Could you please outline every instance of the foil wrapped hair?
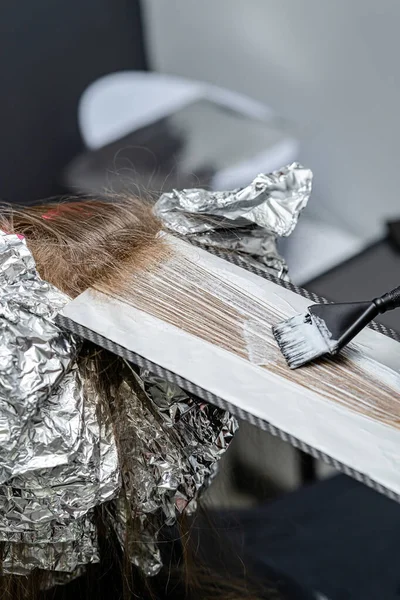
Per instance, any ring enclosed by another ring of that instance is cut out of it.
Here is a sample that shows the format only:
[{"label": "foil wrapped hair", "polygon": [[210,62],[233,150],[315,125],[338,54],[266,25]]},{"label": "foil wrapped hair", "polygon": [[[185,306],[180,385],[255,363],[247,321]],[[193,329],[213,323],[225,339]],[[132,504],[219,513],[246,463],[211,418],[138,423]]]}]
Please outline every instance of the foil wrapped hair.
[{"label": "foil wrapped hair", "polygon": [[253,263],[258,267],[275,276],[287,279],[288,268],[283,258],[279,255],[276,245],[277,237],[290,235],[297,223],[300,213],[307,204],[312,188],[312,172],[296,162],[270,174],[260,174],[247,187],[225,192],[207,191],[203,189],[177,190],[162,195],[155,205],[155,213],[169,230],[197,242],[206,247],[212,246],[223,251],[235,252],[244,265]]},{"label": "foil wrapped hair", "polygon": [[79,342],[61,331],[54,323],[55,316],[69,299],[38,276],[33,258],[24,242],[15,235],[0,234],[0,325],[1,331],[0,358],[0,475],[2,484],[0,494],[0,539],[3,543],[3,573],[26,574],[35,568],[71,573],[81,566],[98,560],[96,530],[93,520],[93,510],[95,506],[116,496],[121,486],[116,449],[111,432],[99,423],[96,413],[96,399],[83,384],[76,361],[79,350]]},{"label": "foil wrapped hair", "polygon": [[[84,381],[79,366],[79,341],[57,328],[54,322],[55,314],[68,302],[68,298],[38,276],[32,256],[23,239],[0,232],[0,334],[0,540],[3,544],[2,561],[3,574],[26,575],[35,568],[51,572],[50,583],[63,583],[82,573],[83,566],[100,561],[94,514],[95,507],[104,504],[110,525],[124,547],[128,538],[126,504],[138,519],[140,538],[129,542],[128,551],[132,561],[148,575],[156,574],[162,565],[156,537],[161,524],[173,524],[180,513],[194,511],[199,492],[205,488],[213,473],[218,459],[226,449],[237,427],[236,420],[226,412],[191,398],[177,387],[144,373],[140,376],[126,365],[126,378],[117,390],[119,417],[114,423],[99,410],[101,402],[94,388]],[[113,427],[118,431],[118,449]]]},{"label": "foil wrapped hair", "polygon": [[[190,396],[181,389],[147,372],[139,373],[126,363],[121,364],[121,377],[111,390],[113,401],[107,404],[83,364],[81,341],[58,328],[53,319],[70,299],[40,277],[30,252],[22,236],[0,232],[0,536],[3,574],[26,575],[36,568],[49,572],[48,585],[66,582],[82,573],[86,565],[100,561],[95,514],[100,506],[109,527],[133,563],[149,576],[157,574],[163,565],[157,542],[160,526],[174,524],[180,514],[194,512],[199,497],[215,474],[218,460],[228,446],[237,428],[237,421],[229,413]],[[276,236],[290,233],[311,192],[311,173],[297,164],[270,175],[261,175],[248,187],[234,192],[216,193],[194,190],[164,194],[154,208],[166,226],[181,235],[193,236],[201,243],[235,251],[246,261],[256,261],[278,276],[286,276],[286,265],[276,251]],[[135,521],[135,536],[128,534],[133,517]]]}]

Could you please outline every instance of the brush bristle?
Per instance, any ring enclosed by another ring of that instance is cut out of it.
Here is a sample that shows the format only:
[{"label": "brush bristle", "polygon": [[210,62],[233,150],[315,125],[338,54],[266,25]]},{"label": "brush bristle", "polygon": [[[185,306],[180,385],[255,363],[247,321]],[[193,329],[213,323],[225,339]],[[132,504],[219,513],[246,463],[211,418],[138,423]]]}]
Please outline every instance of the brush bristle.
[{"label": "brush bristle", "polygon": [[330,353],[330,347],[326,340],[317,323],[310,314],[297,315],[278,325],[273,328],[273,334],[285,359],[291,369],[295,369],[327,353]]}]

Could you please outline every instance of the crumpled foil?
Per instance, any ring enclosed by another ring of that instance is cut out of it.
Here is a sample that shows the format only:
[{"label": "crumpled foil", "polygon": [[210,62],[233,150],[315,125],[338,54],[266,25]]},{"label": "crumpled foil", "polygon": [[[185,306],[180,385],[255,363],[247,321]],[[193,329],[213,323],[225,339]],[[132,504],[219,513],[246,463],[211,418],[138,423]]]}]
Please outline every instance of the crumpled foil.
[{"label": "crumpled foil", "polygon": [[70,299],[38,276],[33,258],[24,241],[15,236],[0,232],[0,511],[0,541],[2,545],[2,569],[5,574],[26,574],[36,568],[58,572],[57,583],[65,572],[68,578],[79,572],[82,566],[99,560],[96,528],[93,519],[93,507],[114,498],[120,490],[120,477],[116,446],[111,427],[99,422],[97,411],[98,400],[93,390],[83,382],[76,363],[79,347],[76,339],[55,326],[54,317]]},{"label": "crumpled foil", "polygon": [[0,482],[4,482],[18,467],[14,466],[17,454],[21,451],[22,440],[27,424],[36,414],[38,409],[71,366],[76,350],[76,346],[71,336],[65,335],[54,324],[52,320],[60,309],[66,304],[68,298],[53,287],[41,280],[37,274],[34,261],[25,243],[15,235],[6,235],[0,231],[0,334],[1,338],[0,353]]},{"label": "crumpled foil", "polygon": [[223,251],[234,252],[244,263],[253,264],[278,277],[286,277],[287,267],[285,262],[278,252],[276,246],[276,238],[289,235],[296,225],[300,213],[307,203],[312,189],[312,172],[296,162],[273,173],[258,175],[249,186],[229,192],[218,192],[199,189],[190,189],[163,194],[154,206],[154,212],[161,220],[166,228],[205,246],[212,246]]},{"label": "crumpled foil", "polygon": [[[0,233],[0,326],[2,334],[0,346],[0,538],[3,573],[25,575],[36,569],[49,571],[48,585],[63,583],[82,573],[84,566],[99,560],[97,530],[94,521],[94,507],[106,503],[110,523],[133,562],[148,575],[155,575],[162,566],[157,540],[160,525],[174,523],[180,513],[195,511],[198,496],[212,478],[218,459],[228,446],[237,426],[236,420],[224,411],[191,398],[179,388],[144,372],[141,378],[126,364],[126,380],[116,392],[118,411],[112,418],[118,434],[116,442],[110,418],[98,419],[99,399],[90,381],[84,381],[79,366],[79,346],[76,340],[55,326],[54,317],[69,299],[38,276],[34,261],[24,241],[13,235]],[[121,492],[121,471],[124,486]]]},{"label": "crumpled foil", "polygon": [[147,576],[156,575],[162,567],[160,551],[157,542],[160,525],[173,525],[181,513],[192,514],[196,509],[199,496],[207,487],[215,474],[218,460],[226,450],[238,426],[236,419],[226,411],[190,397],[179,387],[142,370],[139,377],[129,368],[118,406],[119,424],[118,438],[124,458],[121,466],[126,499],[136,517],[135,530],[131,538],[127,532],[125,506],[121,500],[112,507],[112,519],[116,525],[116,532],[134,564],[139,566]]},{"label": "crumpled foil", "polygon": [[[85,380],[80,370],[79,342],[54,324],[54,318],[69,299],[38,276],[33,258],[24,241],[15,236],[0,232],[0,538],[3,574],[27,575],[35,568],[48,571],[47,587],[64,583],[83,573],[85,565],[99,561],[99,553],[94,508],[102,504],[109,525],[133,563],[149,576],[157,574],[163,565],[157,538],[163,525],[173,525],[181,513],[192,514],[196,509],[198,499],[215,476],[218,460],[227,448],[238,426],[235,418],[225,411],[191,397],[179,387],[143,370],[139,375],[127,364],[123,365],[124,381],[116,391],[109,418],[99,418],[100,400],[90,381]],[[312,173],[296,163],[270,175],[259,175],[248,187],[230,192],[208,192],[204,190],[186,190],[163,195],[154,207],[167,228],[202,245],[235,253],[244,263],[254,264],[279,277],[286,277],[286,265],[276,250],[276,237],[291,233],[311,191]]]}]

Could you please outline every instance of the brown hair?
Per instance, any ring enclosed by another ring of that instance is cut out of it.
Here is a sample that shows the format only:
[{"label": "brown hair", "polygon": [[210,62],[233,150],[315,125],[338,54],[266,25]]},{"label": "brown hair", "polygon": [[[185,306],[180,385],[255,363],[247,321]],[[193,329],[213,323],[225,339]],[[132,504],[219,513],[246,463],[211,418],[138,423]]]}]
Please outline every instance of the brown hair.
[{"label": "brown hair", "polygon": [[[105,200],[81,199],[18,209],[5,206],[0,210],[0,229],[8,233],[23,235],[35,259],[40,276],[71,297],[75,297],[89,287],[122,293],[131,274],[152,271],[169,256],[169,250],[160,237],[161,225],[146,203],[127,196]],[[105,530],[102,539],[105,549],[102,567],[89,567],[86,579],[87,591],[85,597],[101,598],[105,585],[97,586],[100,575],[104,579],[104,564],[112,557],[120,576],[114,584],[126,598],[156,598],[160,589],[170,590],[170,598],[192,598],[198,600],[260,598],[259,594],[254,592],[251,584],[244,583],[247,577],[236,574],[240,584],[233,583],[228,576],[212,573],[198,562],[196,549],[190,545],[190,530],[183,519],[181,525],[182,555],[174,567],[168,566],[157,578],[143,579],[135,568],[112,546]],[[81,357],[81,365],[98,389],[107,408],[112,404],[118,411],[122,409],[115,394],[119,381],[118,359],[106,352],[86,348],[86,354]],[[39,591],[45,574],[35,573],[26,578],[13,576],[0,577],[0,598],[25,599],[52,597],[50,591],[46,596]],[[135,539],[135,519],[131,518],[130,536]],[[99,533],[106,526],[99,510]],[[272,589],[269,598],[279,598]],[[120,464],[125,465],[123,456]],[[118,435],[118,422],[115,429]]]},{"label": "brown hair", "polygon": [[33,254],[41,277],[72,297],[77,296],[86,289],[96,284],[113,285],[121,277],[126,277],[127,272],[145,267],[162,255],[162,242],[157,235],[161,228],[161,224],[153,214],[149,205],[134,198],[122,196],[116,200],[111,197],[108,201],[91,199],[70,201],[13,210],[5,205],[0,212],[0,228],[9,233],[17,233],[26,237],[28,245]]}]

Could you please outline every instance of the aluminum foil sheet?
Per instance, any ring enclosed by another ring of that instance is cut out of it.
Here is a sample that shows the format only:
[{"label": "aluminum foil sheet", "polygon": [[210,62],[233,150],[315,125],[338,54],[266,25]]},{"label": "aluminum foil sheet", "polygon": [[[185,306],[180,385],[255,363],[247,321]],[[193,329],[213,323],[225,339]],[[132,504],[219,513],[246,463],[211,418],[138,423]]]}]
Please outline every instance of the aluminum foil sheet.
[{"label": "aluminum foil sheet", "polygon": [[26,574],[37,568],[59,573],[53,581],[71,577],[81,571],[83,565],[98,561],[97,533],[93,520],[93,508],[117,496],[120,489],[120,476],[116,445],[109,421],[100,422],[97,413],[99,400],[88,382],[82,380],[76,361],[79,348],[77,341],[54,325],[54,317],[69,299],[38,276],[33,259],[23,239],[0,232],[0,508],[0,541],[2,545],[3,573]]},{"label": "aluminum foil sheet", "polygon": [[178,387],[143,371],[140,379],[131,369],[122,390],[121,403],[118,409],[120,417],[120,429],[118,436],[121,446],[121,453],[125,457],[122,469],[126,499],[135,517],[135,530],[132,541],[126,531],[125,505],[120,503],[114,507],[113,519],[116,524],[116,531],[121,543],[126,544],[133,563],[138,566],[148,575],[155,575],[162,566],[160,553],[157,542],[160,525],[172,525],[183,512],[190,515],[196,508],[199,496],[207,487],[215,472],[218,460],[227,448],[238,426],[235,418],[225,411],[191,398]]},{"label": "aluminum foil sheet", "polygon": [[[116,497],[120,489],[120,473],[116,446],[111,426],[100,425],[96,413],[96,399],[84,392],[83,386],[77,383],[74,391],[81,390],[80,403],[69,413],[65,404],[61,404],[64,396],[59,394],[61,402],[51,415],[51,422],[63,421],[73,429],[74,419],[82,406],[77,448],[72,446],[65,463],[52,468],[37,468],[12,478],[0,487],[0,541],[7,542],[4,566],[5,572],[26,572],[35,568],[56,571],[72,572],[81,566],[98,560],[97,534],[93,522],[93,508]],[[39,452],[34,456],[39,467],[41,456]],[[71,374],[81,381],[75,369]],[[49,436],[50,445],[56,441]],[[54,393],[49,399],[54,401]],[[39,444],[35,449],[40,450]]]},{"label": "aluminum foil sheet", "polygon": [[295,163],[270,174],[259,174],[249,186],[229,192],[213,192],[200,189],[190,189],[163,194],[155,205],[154,212],[161,220],[166,228],[182,236],[187,236],[206,246],[213,246],[229,252],[235,252],[245,262],[254,262],[275,276],[285,277],[288,270],[284,261],[279,255],[276,248],[276,237],[289,235],[293,231],[301,211],[307,204],[312,189],[312,174],[310,170]]},{"label": "aluminum foil sheet", "polygon": [[[80,426],[77,432],[79,444],[71,447],[66,461],[53,468],[37,468],[22,475],[10,479],[7,483],[8,488],[16,491],[21,498],[29,498],[32,493],[36,502],[40,502],[42,509],[41,523],[54,520],[56,515],[59,523],[68,524],[71,519],[77,519],[83,516],[93,507],[114,498],[120,487],[120,474],[117,450],[111,424],[106,421],[100,422],[97,412],[97,399],[94,391],[82,384],[80,376],[76,369],[72,373],[76,379],[76,389],[80,390],[81,399],[79,404],[69,413],[61,395],[59,405],[53,409],[52,420],[57,426],[57,421],[63,422],[71,428],[77,415],[81,412]],[[38,508],[34,512],[37,523],[39,519]],[[54,394],[49,400],[54,400]],[[47,442],[52,439],[49,435]],[[58,430],[53,426],[53,431]]]},{"label": "aluminum foil sheet", "polygon": [[[157,540],[160,525],[174,523],[179,514],[195,510],[198,497],[211,479],[218,459],[227,447],[237,426],[235,419],[224,411],[194,400],[177,387],[143,372],[142,379],[126,365],[126,380],[115,394],[119,401],[117,414],[99,419],[99,400],[90,382],[83,379],[80,372],[77,341],[59,330],[52,320],[69,299],[38,277],[33,259],[24,241],[14,235],[0,235],[0,325],[2,334],[0,346],[0,540],[2,547],[2,567],[4,573],[25,575],[35,569],[50,571],[49,585],[65,582],[80,574],[85,565],[100,560],[93,509],[106,502],[110,522],[124,548],[127,542],[132,561],[150,576],[156,574],[162,566]],[[111,419],[118,432],[119,459]],[[132,514],[134,518],[134,538],[130,539]],[[121,492],[121,470],[124,486]]]},{"label": "aluminum foil sheet", "polygon": [[73,571],[66,573],[67,572],[52,571],[48,571],[46,579],[42,579],[41,586],[41,590],[48,590],[57,586],[65,585],[76,579],[81,576],[86,572],[85,566],[80,566]]},{"label": "aluminum foil sheet", "polygon": [[71,336],[65,335],[53,322],[53,318],[69,299],[46,282],[42,281],[36,272],[34,260],[24,242],[15,235],[7,235],[0,232],[0,425],[0,483],[5,481],[13,472],[16,455],[21,451],[22,440],[27,424],[36,414],[42,404],[70,367],[75,357],[76,347]]},{"label": "aluminum foil sheet", "polygon": [[[97,534],[94,528],[87,530],[82,530],[79,537],[70,542],[66,542],[24,544],[5,543],[2,549],[2,566],[4,574],[14,574],[25,575],[34,569],[38,569],[70,574],[83,565],[100,561],[97,549]],[[96,547],[96,551],[92,550]]]}]

